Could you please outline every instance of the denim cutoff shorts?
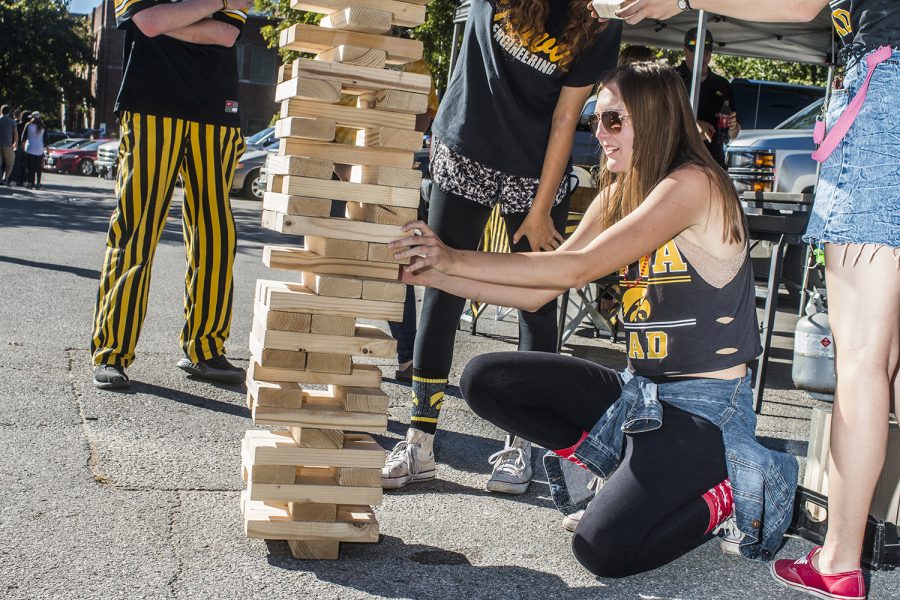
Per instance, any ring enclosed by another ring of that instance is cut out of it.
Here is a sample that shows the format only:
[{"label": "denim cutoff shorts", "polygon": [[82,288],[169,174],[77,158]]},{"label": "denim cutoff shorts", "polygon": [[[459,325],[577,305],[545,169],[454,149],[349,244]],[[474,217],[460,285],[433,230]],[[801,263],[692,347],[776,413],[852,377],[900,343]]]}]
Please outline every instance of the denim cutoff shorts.
[{"label": "denim cutoff shorts", "polygon": [[[867,243],[900,247],[900,98],[900,51],[895,49],[891,57],[877,66],[869,86],[865,102],[848,133],[822,165],[813,209],[803,240],[818,246],[824,243],[838,244]],[[864,81],[868,71],[864,57],[847,69],[842,89],[833,90],[826,112],[826,128],[830,130]]]}]

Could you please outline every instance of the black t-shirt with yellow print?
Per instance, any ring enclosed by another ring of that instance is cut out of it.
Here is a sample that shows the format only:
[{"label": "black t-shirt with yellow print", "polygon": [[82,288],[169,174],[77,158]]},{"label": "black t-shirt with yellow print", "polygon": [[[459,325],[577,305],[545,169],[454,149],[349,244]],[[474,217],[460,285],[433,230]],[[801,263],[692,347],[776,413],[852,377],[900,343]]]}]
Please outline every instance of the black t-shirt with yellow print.
[{"label": "black t-shirt with yellow print", "polygon": [[[240,126],[238,111],[238,76],[236,47],[187,43],[162,34],[152,38],[145,36],[132,21],[132,17],[140,11],[162,4],[174,3],[181,0],[116,0],[115,13],[118,27],[126,32],[124,55],[124,76],[115,107],[116,112],[125,111],[186,119],[212,125]],[[246,20],[246,13],[236,10],[222,10],[213,14],[210,18],[232,25],[240,31]]]},{"label": "black t-shirt with yellow print", "polygon": [[564,70],[559,67],[559,61],[567,50],[558,40],[568,20],[568,1],[550,0],[550,13],[545,33],[531,37],[529,48],[522,45],[519,37],[505,30],[502,3],[488,0],[472,0],[459,59],[444,96],[433,127],[434,136],[462,155],[510,175],[529,177],[540,177],[551,128],[551,118],[563,86],[580,87],[594,84],[616,64],[622,29],[622,21],[610,21],[604,31]]},{"label": "black t-shirt with yellow print", "polygon": [[832,20],[836,31],[846,48],[845,53],[855,56],[883,45],[891,46],[896,49],[900,49],[900,0],[829,0],[832,11]]}]

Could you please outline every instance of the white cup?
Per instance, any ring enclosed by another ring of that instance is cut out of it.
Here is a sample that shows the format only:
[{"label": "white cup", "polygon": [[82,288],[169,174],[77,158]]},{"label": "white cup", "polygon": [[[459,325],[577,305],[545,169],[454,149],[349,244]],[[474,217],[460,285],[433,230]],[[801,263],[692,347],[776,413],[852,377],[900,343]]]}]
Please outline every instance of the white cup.
[{"label": "white cup", "polygon": [[592,8],[597,14],[599,18],[608,19],[621,19],[614,13],[619,7],[621,0],[592,0]]}]

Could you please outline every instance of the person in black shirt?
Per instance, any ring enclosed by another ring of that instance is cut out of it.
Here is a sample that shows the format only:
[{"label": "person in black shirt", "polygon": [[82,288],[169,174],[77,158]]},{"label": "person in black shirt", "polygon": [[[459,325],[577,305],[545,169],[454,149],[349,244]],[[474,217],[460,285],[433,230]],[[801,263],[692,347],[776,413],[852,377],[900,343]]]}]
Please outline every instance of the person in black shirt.
[{"label": "person in black shirt", "polygon": [[124,370],[131,364],[147,306],[152,258],[165,223],[177,177],[184,181],[183,224],[187,258],[184,307],[185,324],[180,339],[184,356],[176,365],[192,376],[232,383],[244,381],[244,371],[226,361],[224,344],[230,332],[233,289],[232,267],[236,248],[235,228],[228,195],[237,161],[245,148],[239,122],[237,95],[238,78],[235,42],[242,29],[251,0],[116,0],[115,11],[118,27],[125,31],[124,76],[115,107],[121,126],[116,210],[112,215],[94,317],[92,348],[95,386],[102,389],[124,388],[130,383]]},{"label": "person in black shirt", "polygon": [[[459,58],[434,122],[430,169],[433,181],[429,204],[428,225],[458,247],[476,249],[494,206],[499,205],[512,251],[552,250],[560,245],[567,215],[572,146],[576,125],[591,88],[617,61],[622,22],[586,26],[588,13],[582,0],[555,1],[545,0],[472,0]],[[386,490],[435,477],[433,440],[452,361],[455,334],[466,299],[429,288],[425,295],[414,347],[411,422],[406,438],[389,452],[381,481]],[[521,438],[508,438],[506,447],[488,459],[495,467],[486,487],[492,492],[525,493],[531,478],[531,445]],[[552,300],[536,311],[519,313],[519,349],[555,353],[557,345],[556,300]]]},{"label": "person in black shirt", "polygon": [[[722,141],[717,134],[717,122],[718,114],[723,113],[723,106],[727,100],[729,113],[728,121],[729,135],[732,140],[740,131],[740,125],[736,117],[736,104],[730,83],[723,77],[709,70],[709,64],[714,48],[714,40],[711,32],[707,29],[703,49],[703,67],[697,114],[697,121],[703,135],[706,145],[716,162],[725,167],[724,147]],[[677,69],[690,93],[693,77],[692,73],[697,45],[697,28],[692,28],[686,34],[684,40],[685,60]]]}]

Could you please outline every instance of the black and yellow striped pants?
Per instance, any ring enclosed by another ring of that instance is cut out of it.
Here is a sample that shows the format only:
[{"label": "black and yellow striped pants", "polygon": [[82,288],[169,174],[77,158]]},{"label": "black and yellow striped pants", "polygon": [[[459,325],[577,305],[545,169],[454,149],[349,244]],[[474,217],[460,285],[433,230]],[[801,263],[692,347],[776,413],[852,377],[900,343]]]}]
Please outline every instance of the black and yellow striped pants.
[{"label": "black and yellow striped pants", "polygon": [[236,235],[229,194],[237,161],[245,147],[239,128],[204,124],[180,119],[124,112],[121,116],[122,137],[119,149],[116,193],[118,204],[111,218],[94,319],[92,350],[94,364],[113,364],[125,367],[131,364],[147,308],[153,255],[164,228],[177,177],[181,174],[184,184],[182,221],[187,267],[185,278],[184,311],[185,323],[179,338],[184,354],[194,362],[224,354],[224,344],[230,333],[233,293],[233,263],[236,250]]}]

